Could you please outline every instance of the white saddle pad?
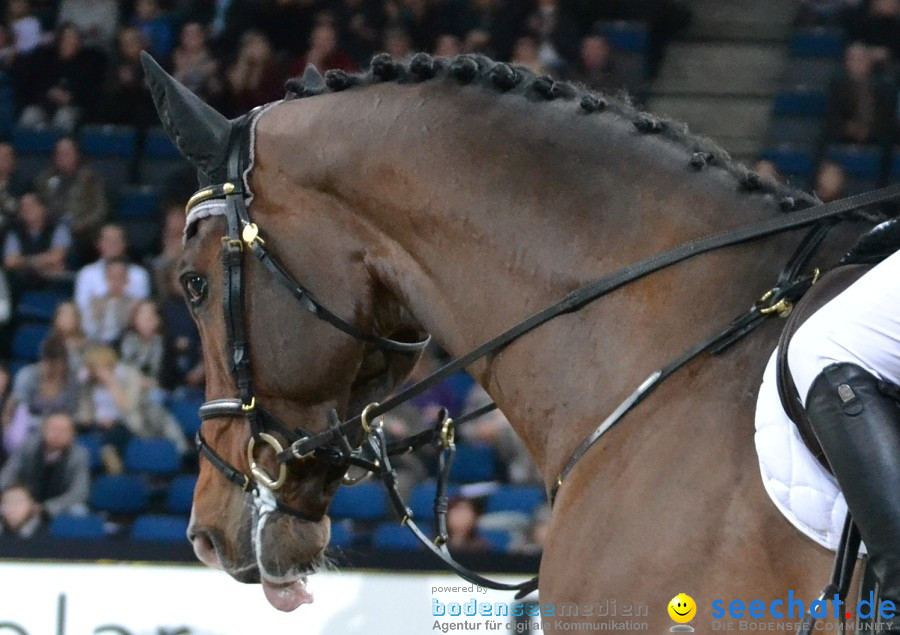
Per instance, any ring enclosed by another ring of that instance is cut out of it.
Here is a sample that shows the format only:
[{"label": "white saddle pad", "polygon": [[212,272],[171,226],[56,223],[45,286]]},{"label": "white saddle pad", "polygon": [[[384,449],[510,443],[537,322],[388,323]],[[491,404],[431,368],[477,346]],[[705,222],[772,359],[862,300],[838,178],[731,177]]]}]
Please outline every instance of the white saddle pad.
[{"label": "white saddle pad", "polygon": [[[796,528],[819,544],[831,550],[837,550],[847,510],[845,500],[834,478],[816,460],[806,447],[795,426],[782,407],[776,387],[776,355],[774,352],[766,368],[758,397],[755,420],[755,443],[764,487],[775,505]],[[866,552],[863,544],[859,551]]]}]

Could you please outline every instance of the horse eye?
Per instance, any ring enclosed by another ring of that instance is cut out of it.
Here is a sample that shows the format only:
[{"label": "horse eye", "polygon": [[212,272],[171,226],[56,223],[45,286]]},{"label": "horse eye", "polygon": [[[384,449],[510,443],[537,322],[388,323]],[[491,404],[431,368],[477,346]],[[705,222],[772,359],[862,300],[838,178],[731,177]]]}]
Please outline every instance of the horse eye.
[{"label": "horse eye", "polygon": [[186,274],[182,279],[182,284],[187,298],[191,305],[196,306],[200,304],[206,297],[208,286],[206,278],[195,274]]}]

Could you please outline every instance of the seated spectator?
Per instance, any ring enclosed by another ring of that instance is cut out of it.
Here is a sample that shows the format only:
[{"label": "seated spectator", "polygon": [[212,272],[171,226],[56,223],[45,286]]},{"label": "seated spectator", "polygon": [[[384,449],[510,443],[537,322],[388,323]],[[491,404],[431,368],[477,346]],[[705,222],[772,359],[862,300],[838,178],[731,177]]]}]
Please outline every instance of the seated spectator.
[{"label": "seated spectator", "polygon": [[173,53],[173,76],[188,88],[208,103],[221,102],[224,87],[219,76],[219,63],[213,56],[207,44],[203,26],[195,22],[189,22],[182,27],[178,46]]},{"label": "seated spectator", "polygon": [[47,338],[57,338],[63,341],[68,354],[69,368],[76,369],[81,367],[82,357],[87,339],[82,327],[81,315],[74,302],[68,301],[59,304],[56,309]]},{"label": "seated spectator", "polygon": [[[162,303],[168,296],[171,290],[170,281],[183,251],[183,236],[185,224],[185,217],[182,203],[173,203],[168,207],[165,217],[162,238],[162,248],[160,253],[151,259],[149,265],[157,300]],[[179,288],[177,296],[181,296]]]},{"label": "seated spectator", "polygon": [[0,139],[7,139],[11,136],[17,116],[16,79],[12,71],[16,53],[13,44],[13,37],[6,25],[0,22]]},{"label": "seated spectator", "polygon": [[93,245],[101,225],[109,213],[105,186],[101,178],[87,166],[83,164],[80,149],[72,137],[62,137],[55,145],[51,164],[39,174],[36,180],[37,191],[47,203],[50,219],[55,223],[61,222],[67,226],[74,242],[73,251],[73,261],[77,266],[88,262],[93,256]]},{"label": "seated spectator", "polygon": [[116,0],[63,0],[60,4],[56,23],[62,24],[69,23],[76,27],[82,35],[86,46],[95,47],[105,50],[112,50],[119,24],[119,7]]},{"label": "seated spectator", "polygon": [[120,30],[117,40],[117,50],[111,65],[111,72],[106,86],[102,118],[104,122],[141,128],[157,124],[158,120],[149,89],[146,84],[140,60],[140,54],[146,47],[146,41],[142,32],[134,26]]},{"label": "seated spectator", "polygon": [[85,351],[81,395],[77,419],[79,424],[93,430],[99,434],[103,445],[102,456],[107,472],[116,473],[121,471],[121,458],[128,442],[132,437],[151,438],[166,438],[174,442],[180,452],[186,452],[188,445],[177,423],[163,407],[149,399],[139,370],[120,361],[114,349],[103,345],[92,345]]},{"label": "seated spectator", "polygon": [[753,165],[753,171],[765,178],[777,183],[783,183],[784,181],[778,170],[776,164],[770,160],[760,159]]},{"label": "seated spectator", "polygon": [[[76,277],[74,296],[83,320],[87,319],[91,308],[92,298],[106,296],[109,290],[106,273],[107,263],[126,258],[127,242],[123,228],[119,224],[109,223],[101,228],[97,246],[100,259],[81,268]],[[150,294],[150,280],[147,271],[138,265],[131,263],[128,267],[126,294],[136,300],[147,298]]]},{"label": "seated spectator", "polygon": [[538,58],[538,45],[532,37],[525,36],[518,38],[514,47],[511,62],[514,64],[525,67],[537,75],[543,75],[547,74],[547,70]]},{"label": "seated spectator", "polygon": [[534,4],[505,0],[473,0],[461,13],[449,31],[461,36],[468,46],[474,46],[498,59],[510,59],[515,39],[523,33],[523,21],[526,13]]},{"label": "seated spectator", "polygon": [[91,119],[94,115],[98,93],[97,88],[103,76],[105,59],[102,55],[83,48],[81,33],[72,25],[63,25],[58,30],[55,44],[37,48],[18,70],[22,104],[26,104],[19,120],[20,125],[31,128],[41,128],[52,127],[71,134],[79,122]]},{"label": "seated spectator", "polygon": [[868,6],[868,10],[859,15],[853,16],[847,21],[847,28],[849,36],[853,39],[875,47],[885,47],[890,49],[895,59],[900,59],[900,0],[871,0]]},{"label": "seated spectator", "polygon": [[436,41],[434,53],[435,55],[450,59],[462,53],[462,44],[459,39],[459,38],[452,34],[443,34],[438,37]]},{"label": "seated spectator", "polygon": [[230,111],[234,116],[242,115],[257,106],[280,99],[283,95],[283,86],[286,78],[281,70],[266,36],[256,31],[247,31],[242,38],[237,60],[227,71],[228,88],[230,93]]},{"label": "seated spectator", "polygon": [[[5,410],[7,402],[10,396],[11,378],[10,372],[4,365],[0,365],[0,428],[5,434],[5,419],[2,414]],[[0,435],[0,469],[8,457],[3,440],[2,435]]]},{"label": "seated spectator", "polygon": [[170,291],[166,299],[160,307],[164,328],[164,357],[163,370],[160,380],[162,387],[168,390],[173,390],[182,386],[200,388],[204,386],[205,378],[201,342],[197,328],[183,297],[177,270],[173,270],[168,286]]},{"label": "seated spectator", "polygon": [[3,264],[12,277],[11,281],[15,295],[24,290],[46,287],[49,283],[60,280],[67,273],[65,265],[66,254],[71,245],[71,238],[65,225],[53,223],[48,217],[46,207],[37,194],[30,192],[21,197],[17,221],[7,233],[4,243]]},{"label": "seated spectator", "polygon": [[322,19],[319,11],[323,4],[317,0],[265,0],[258,3],[257,14],[253,22],[258,29],[268,37],[273,48],[292,57],[302,54],[309,36],[317,19]]},{"label": "seated spectator", "polygon": [[[156,303],[150,300],[144,300],[137,303],[132,313],[128,329],[121,341],[120,352],[122,362],[137,368],[142,374],[144,388],[151,396],[159,391],[164,353],[164,343],[162,335],[162,324]],[[153,398],[157,401],[162,402],[162,398]]]},{"label": "seated spectator", "polygon": [[[347,54],[353,59],[356,66],[360,67],[364,66],[380,46],[380,36],[384,21],[384,15],[379,6],[366,0],[338,0],[332,10],[335,27],[338,32],[338,39],[342,44]],[[296,54],[300,52],[290,51]]]},{"label": "seated spectator", "polygon": [[310,47],[304,56],[295,62],[291,69],[291,75],[300,77],[308,64],[312,64],[321,71],[332,69],[339,69],[349,72],[357,71],[357,66],[351,57],[340,48],[337,31],[334,26],[328,23],[323,23],[315,27],[310,38]]},{"label": "seated spectator", "polygon": [[41,42],[42,34],[41,22],[32,14],[30,5],[28,0],[10,0],[8,7],[8,21],[13,33],[13,40],[16,53],[21,55],[30,53],[36,49]]},{"label": "seated spectator", "polygon": [[452,551],[472,553],[481,553],[490,551],[491,547],[487,540],[479,534],[477,528],[480,511],[473,500],[455,495],[449,500],[447,518],[448,541],[447,546]]},{"label": "seated spectator", "polygon": [[4,406],[2,415],[3,431],[3,445],[9,454],[13,454],[40,425],[43,420],[52,413],[74,414],[78,405],[78,387],[64,342],[59,337],[49,337],[42,343],[39,361],[22,367],[15,375],[12,391]]},{"label": "seated spectator", "polygon": [[408,33],[401,28],[394,27],[387,30],[384,37],[384,50],[396,60],[405,63],[407,63],[413,55],[412,42]]},{"label": "seated spectator", "polygon": [[7,359],[10,355],[10,349],[12,336],[11,327],[13,323],[13,295],[5,271],[0,268],[0,359]]},{"label": "seated spectator", "polygon": [[[515,432],[504,415],[498,408],[484,415],[471,421],[459,430],[462,438],[472,443],[486,444],[496,448],[501,464],[505,466],[507,482],[519,485],[543,485],[543,479],[524,443]],[[490,403],[491,399],[483,389],[476,385],[470,392],[463,411],[469,412]]]},{"label": "seated spectator", "polygon": [[578,61],[572,68],[570,75],[571,79],[585,85],[592,90],[609,94],[614,94],[621,90],[636,87],[629,87],[626,78],[617,70],[611,48],[606,37],[595,34],[591,34],[582,39],[580,54]]},{"label": "seated spectator", "polygon": [[826,138],[832,142],[869,143],[882,142],[888,138],[897,97],[896,90],[873,71],[874,60],[871,49],[865,45],[857,42],[850,45],[846,51],[843,71],[832,81],[827,98],[825,130]]},{"label": "seated spectator", "polygon": [[0,233],[4,232],[14,221],[18,207],[18,200],[28,189],[27,184],[16,168],[16,156],[12,144],[8,142],[0,142]]},{"label": "seated spectator", "polygon": [[131,21],[130,25],[140,30],[148,44],[147,49],[157,60],[164,60],[168,59],[173,49],[175,41],[172,26],[160,7],[158,0],[137,0],[135,4],[135,14]]},{"label": "seated spectator", "polygon": [[38,533],[43,527],[43,521],[40,506],[35,502],[27,488],[19,485],[14,485],[0,492],[0,537],[4,536],[20,538],[30,538]]},{"label": "seated spectator", "polygon": [[527,21],[527,31],[538,43],[539,48],[538,57],[542,64],[554,73],[562,74],[571,63],[575,62],[578,57],[579,40],[576,26],[560,5],[559,0],[538,0],[538,9],[530,15]]},{"label": "seated spectator", "polygon": [[821,163],[818,170],[815,178],[814,191],[823,203],[828,203],[845,197],[846,178],[846,174],[843,168],[835,162],[826,160]]},{"label": "seated spectator", "polygon": [[797,26],[809,27],[818,26],[838,26],[860,5],[860,0],[800,0],[800,4],[795,22]]},{"label": "seated spectator", "polygon": [[121,258],[107,262],[104,272],[107,290],[105,294],[91,297],[88,311],[84,314],[83,325],[85,333],[90,340],[111,345],[118,343],[128,325],[132,313],[139,300],[127,294],[129,270],[129,263]]},{"label": "seated spectator", "polygon": [[544,548],[549,530],[550,518],[550,509],[548,505],[543,505],[535,510],[525,537],[512,543],[509,548],[510,553],[514,553],[526,555],[540,555]]},{"label": "seated spectator", "polygon": [[11,456],[0,472],[0,491],[5,491],[16,484],[25,487],[38,505],[39,512],[49,518],[61,514],[77,514],[85,512],[90,488],[90,462],[87,450],[75,442],[75,428],[71,415],[63,413],[55,413],[46,417],[41,424],[41,433],[30,436],[18,451]]}]

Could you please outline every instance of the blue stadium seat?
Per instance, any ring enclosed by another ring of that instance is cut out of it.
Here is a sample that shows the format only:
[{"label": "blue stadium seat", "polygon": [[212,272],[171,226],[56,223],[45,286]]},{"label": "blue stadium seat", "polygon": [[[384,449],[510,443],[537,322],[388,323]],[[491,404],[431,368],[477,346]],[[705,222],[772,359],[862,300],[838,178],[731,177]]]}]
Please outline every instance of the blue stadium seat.
[{"label": "blue stadium seat", "polygon": [[139,163],[138,168],[138,183],[148,185],[164,188],[173,177],[175,175],[186,168],[190,169],[190,165],[184,158],[161,158],[143,157]]},{"label": "blue stadium seat", "polygon": [[197,481],[197,477],[192,475],[182,475],[174,478],[170,484],[166,498],[166,509],[169,513],[178,514],[190,514],[192,506],[194,492]]},{"label": "blue stadium seat", "polygon": [[773,115],[813,116],[820,117],[825,114],[826,104],[826,93],[813,90],[798,89],[798,90],[783,91],[776,94],[773,107]]},{"label": "blue stadium seat", "polygon": [[179,152],[162,127],[155,127],[147,130],[144,141],[143,152],[144,157],[155,159],[174,159],[182,157]]},{"label": "blue stadium seat", "polygon": [[20,127],[16,127],[12,133],[12,144],[17,154],[24,155],[49,155],[53,152],[56,142],[63,136],[60,131],[51,129],[39,130]]},{"label": "blue stadium seat", "polygon": [[16,307],[16,313],[19,318],[23,320],[32,320],[48,322],[52,320],[58,304],[66,300],[67,296],[57,293],[45,291],[27,291],[22,294]]},{"label": "blue stadium seat", "polygon": [[649,41],[648,27],[644,22],[636,21],[616,21],[603,23],[599,26],[600,30],[606,37],[612,47],[618,50],[641,53],[646,53]]},{"label": "blue stadium seat", "polygon": [[154,515],[150,514],[137,517],[132,526],[130,536],[132,540],[162,542],[187,542],[186,534],[189,522],[188,516],[180,516]]},{"label": "blue stadium seat", "polygon": [[386,491],[381,483],[373,482],[365,482],[352,487],[342,486],[336,493],[330,507],[329,515],[335,518],[343,518],[359,520],[378,520],[386,517],[388,509],[388,501]]},{"label": "blue stadium seat", "polygon": [[110,156],[112,157],[98,157],[89,160],[88,165],[103,181],[108,191],[115,197],[119,196],[120,192],[131,180],[131,167],[128,159],[120,157]]},{"label": "blue stadium seat", "polygon": [[501,530],[479,530],[478,532],[490,545],[491,551],[503,553],[507,551],[511,540],[511,536],[509,532]]},{"label": "blue stadium seat", "polygon": [[116,217],[120,219],[156,219],[159,215],[160,201],[157,189],[151,186],[130,186],[122,189],[120,193]]},{"label": "blue stadium seat", "polygon": [[155,438],[149,439],[133,438],[127,445],[124,458],[125,470],[131,473],[142,473],[163,476],[171,476],[179,471],[181,463],[181,458],[174,443],[167,439],[161,439]]},{"label": "blue stadium seat", "polygon": [[50,537],[66,539],[102,539],[106,537],[104,526],[104,520],[95,513],[82,516],[58,515],[50,523],[49,531]]},{"label": "blue stadium seat", "polygon": [[455,457],[450,472],[450,480],[459,483],[467,483],[496,480],[498,475],[496,451],[493,447],[486,445],[471,445],[459,444],[457,448]]},{"label": "blue stadium seat", "polygon": [[128,159],[134,157],[136,144],[136,132],[134,128],[124,126],[106,125],[87,125],[82,128],[79,138],[81,149],[84,155],[92,157],[120,157]]},{"label": "blue stadium seat", "polygon": [[842,166],[848,176],[859,177],[877,178],[881,173],[882,165],[882,150],[876,146],[863,146],[844,145],[829,147],[826,157]]},{"label": "blue stadium seat", "polygon": [[140,477],[132,475],[122,475],[118,476],[102,475],[97,478],[93,484],[89,501],[91,507],[97,510],[117,514],[139,514],[147,509],[149,496],[147,488],[143,481]]},{"label": "blue stadium seat", "polygon": [[144,257],[157,253],[161,234],[161,221],[154,219],[133,218],[120,221],[135,260],[142,261]]},{"label": "blue stadium seat", "polygon": [[[417,484],[413,489],[407,502],[417,522],[433,519],[434,515],[433,508],[436,489],[436,484],[432,479],[423,483]],[[459,486],[455,485],[448,485],[448,497],[451,497],[459,491]]]},{"label": "blue stadium seat", "polygon": [[352,546],[354,542],[354,535],[352,529],[344,523],[331,523],[331,533],[329,543],[331,547],[346,548]]},{"label": "blue stadium seat", "polygon": [[24,182],[30,184],[34,182],[43,170],[49,166],[51,160],[48,155],[38,155],[20,154],[16,160],[16,166],[17,170]]},{"label": "blue stadium seat", "polygon": [[813,160],[812,153],[807,149],[790,145],[785,145],[774,148],[771,148],[763,151],[760,158],[771,161],[775,164],[781,174],[786,177],[797,177],[808,180],[811,176],[813,171]]},{"label": "blue stadium seat", "polygon": [[814,150],[823,134],[824,127],[822,119],[818,117],[784,115],[772,117],[767,134],[767,140],[770,145],[778,145],[789,144],[795,146],[802,146],[808,150]]},{"label": "blue stadium seat", "polygon": [[840,63],[830,58],[798,58],[790,60],[780,81],[781,87],[788,90],[821,90],[829,85],[832,79],[839,71],[841,67]]},{"label": "blue stadium seat", "polygon": [[836,58],[842,55],[845,45],[845,39],[843,34],[840,30],[815,27],[814,28],[800,29],[796,30],[791,37],[789,47],[791,55],[806,57],[827,57]]},{"label": "blue stadium seat", "polygon": [[31,361],[37,360],[40,353],[40,347],[48,332],[50,326],[43,324],[24,324],[16,329],[12,343],[12,353],[14,358]]},{"label": "blue stadium seat", "polygon": [[95,472],[100,471],[103,466],[101,455],[102,439],[96,434],[88,433],[79,435],[77,439],[78,444],[85,448],[88,452],[90,460],[90,469]]},{"label": "blue stadium seat", "polygon": [[372,537],[372,547],[378,549],[413,550],[425,548],[422,544],[409,528],[396,523],[386,523],[378,526],[374,531]]},{"label": "blue stadium seat", "polygon": [[202,401],[190,399],[180,399],[176,398],[169,401],[167,408],[176,420],[188,439],[192,441],[195,437],[201,423],[199,416],[199,411]]},{"label": "blue stadium seat", "polygon": [[509,511],[519,511],[530,515],[538,507],[546,501],[545,491],[541,487],[518,486],[508,485],[501,487],[488,497],[485,508],[486,513]]}]

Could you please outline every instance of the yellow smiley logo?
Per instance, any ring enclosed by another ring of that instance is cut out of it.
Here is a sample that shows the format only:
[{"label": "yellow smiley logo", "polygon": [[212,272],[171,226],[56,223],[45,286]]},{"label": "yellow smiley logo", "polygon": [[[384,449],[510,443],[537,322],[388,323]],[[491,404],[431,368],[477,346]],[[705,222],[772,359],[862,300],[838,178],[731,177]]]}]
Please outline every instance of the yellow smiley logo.
[{"label": "yellow smiley logo", "polygon": [[683,593],[679,593],[678,595],[672,598],[668,605],[668,613],[672,620],[678,623],[687,623],[696,615],[696,604],[693,598]]}]

